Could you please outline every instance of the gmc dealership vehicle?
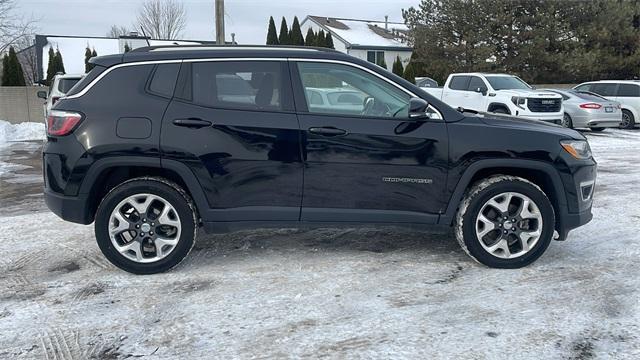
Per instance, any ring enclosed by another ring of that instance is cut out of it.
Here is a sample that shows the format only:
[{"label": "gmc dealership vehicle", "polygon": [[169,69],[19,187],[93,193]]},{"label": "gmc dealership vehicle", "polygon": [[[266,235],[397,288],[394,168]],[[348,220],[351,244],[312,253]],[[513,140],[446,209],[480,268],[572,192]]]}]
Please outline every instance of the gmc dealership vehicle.
[{"label": "gmc dealership vehicle", "polygon": [[[45,198],[49,209],[66,220],[83,224],[95,223],[95,234],[100,249],[113,264],[132,273],[154,273],[168,270],[180,262],[192,248],[198,228],[212,233],[248,227],[385,225],[454,228],[456,238],[466,253],[482,264],[499,268],[519,268],[540,258],[557,231],[557,239],[564,240],[570,230],[590,221],[596,166],[585,137],[573,130],[529,120],[486,114],[461,113],[412,84],[372,64],[332,50],[294,47],[146,47],[123,54],[93,58],[94,69],[66,96],[58,101],[48,117],[48,139],[43,151]],[[314,91],[337,96],[318,107],[311,102]]]},{"label": "gmc dealership vehicle", "polygon": [[427,92],[435,96],[450,106],[480,112],[489,112],[512,115],[517,117],[540,120],[560,124],[564,114],[562,103],[562,97],[558,94],[546,91],[536,91],[525,82],[516,76],[504,74],[464,73],[456,73],[449,76],[443,88],[422,88]]}]

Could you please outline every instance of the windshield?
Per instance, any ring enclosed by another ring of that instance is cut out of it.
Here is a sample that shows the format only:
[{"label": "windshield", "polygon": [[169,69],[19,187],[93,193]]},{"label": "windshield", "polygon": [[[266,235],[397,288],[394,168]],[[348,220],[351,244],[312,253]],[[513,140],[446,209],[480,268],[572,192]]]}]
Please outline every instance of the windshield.
[{"label": "windshield", "polygon": [[514,76],[486,76],[486,78],[494,90],[522,89],[526,89],[530,90],[531,88],[529,85],[519,78]]}]

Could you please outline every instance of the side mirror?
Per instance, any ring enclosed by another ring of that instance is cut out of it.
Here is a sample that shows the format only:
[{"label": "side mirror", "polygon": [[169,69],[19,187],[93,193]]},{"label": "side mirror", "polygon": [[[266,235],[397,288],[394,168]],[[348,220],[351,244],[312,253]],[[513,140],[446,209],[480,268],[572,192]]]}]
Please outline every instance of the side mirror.
[{"label": "side mirror", "polygon": [[475,89],[475,92],[480,93],[484,96],[486,96],[487,92],[487,88],[485,87],[479,87]]},{"label": "side mirror", "polygon": [[37,97],[43,99],[45,99],[46,100],[48,95],[47,91],[42,90],[37,92]]},{"label": "side mirror", "polygon": [[429,103],[423,99],[419,98],[410,98],[409,104],[408,117],[412,120],[429,119],[429,116],[427,112],[428,107]]}]

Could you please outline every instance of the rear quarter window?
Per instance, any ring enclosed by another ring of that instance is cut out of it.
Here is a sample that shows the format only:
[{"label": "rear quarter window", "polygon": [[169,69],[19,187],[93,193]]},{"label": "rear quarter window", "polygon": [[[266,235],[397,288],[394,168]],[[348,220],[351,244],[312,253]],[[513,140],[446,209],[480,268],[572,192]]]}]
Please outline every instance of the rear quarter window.
[{"label": "rear quarter window", "polygon": [[173,94],[178,74],[180,68],[180,64],[163,64],[157,65],[151,76],[147,90],[153,94],[171,98]]},{"label": "rear quarter window", "polygon": [[620,84],[618,89],[618,93],[617,96],[624,97],[640,97],[640,85],[630,84]]}]

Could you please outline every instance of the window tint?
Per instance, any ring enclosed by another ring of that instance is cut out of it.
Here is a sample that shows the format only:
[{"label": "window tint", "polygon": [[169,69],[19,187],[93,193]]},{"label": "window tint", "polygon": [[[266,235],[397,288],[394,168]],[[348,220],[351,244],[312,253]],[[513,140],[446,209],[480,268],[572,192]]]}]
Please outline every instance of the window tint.
[{"label": "window tint", "polygon": [[[408,111],[409,95],[386,81],[366,71],[348,65],[324,63],[301,62],[297,64],[306,99],[309,112],[313,113],[334,114],[371,117],[408,117]],[[321,93],[329,99],[328,103],[317,104],[313,99],[313,92]]]},{"label": "window tint", "polygon": [[473,76],[470,78],[470,82],[468,88],[469,91],[475,91],[479,88],[485,88],[486,90],[486,86],[484,82],[481,78],[476,76]]},{"label": "window tint", "polygon": [[62,78],[59,80],[58,87],[58,91],[65,94],[75,85],[80,81],[80,78]]},{"label": "window tint", "polygon": [[590,91],[592,84],[583,84],[585,85],[581,85],[575,88],[575,90],[580,91]]},{"label": "window tint", "polygon": [[176,97],[204,106],[228,108],[272,110],[281,110],[282,74],[280,62],[255,61],[217,62],[196,62],[188,64],[184,64],[178,82],[178,89]]},{"label": "window tint", "polygon": [[468,76],[453,76],[450,82],[449,87],[450,89],[457,90],[467,90],[470,79],[470,77]]},{"label": "window tint", "polygon": [[640,85],[630,84],[620,84],[618,89],[617,96],[624,97],[640,97]]},{"label": "window tint", "polygon": [[598,84],[593,84],[591,91],[597,94],[604,96],[616,96],[616,92],[617,84],[615,83],[596,83]]},{"label": "window tint", "polygon": [[180,64],[159,64],[156,68],[152,76],[152,79],[149,85],[149,91],[156,94],[167,97],[172,97],[173,95],[176,80],[180,66]]}]

